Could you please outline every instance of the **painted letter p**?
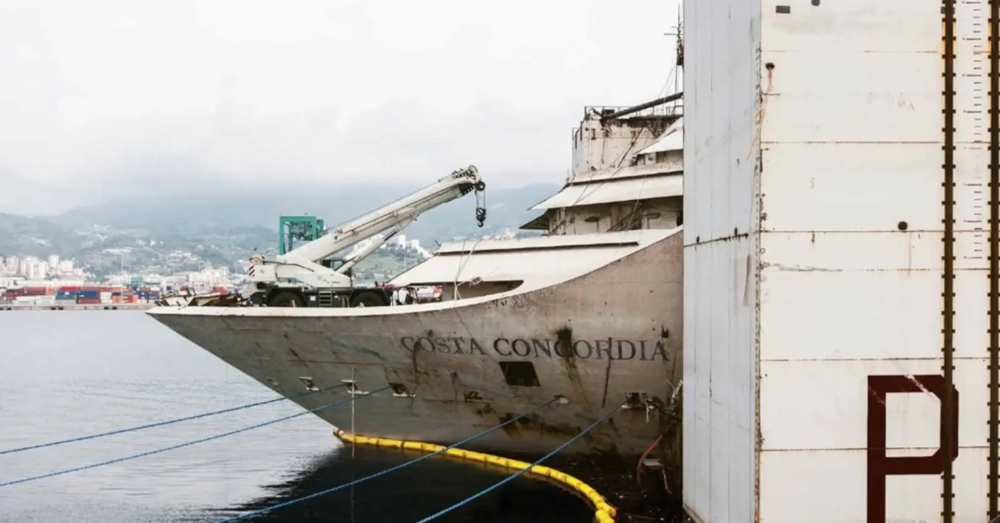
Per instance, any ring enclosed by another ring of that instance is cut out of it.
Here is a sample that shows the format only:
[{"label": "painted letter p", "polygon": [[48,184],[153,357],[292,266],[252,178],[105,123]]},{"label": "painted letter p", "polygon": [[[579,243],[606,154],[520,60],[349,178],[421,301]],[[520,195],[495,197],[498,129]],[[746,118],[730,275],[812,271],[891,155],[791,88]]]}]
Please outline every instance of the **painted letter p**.
[{"label": "painted letter p", "polygon": [[952,408],[948,409],[944,401],[945,381],[941,375],[893,376],[868,376],[867,462],[867,523],[886,523],[886,477],[892,475],[938,475],[944,472],[944,451],[941,445],[932,456],[914,457],[886,457],[887,421],[886,398],[888,393],[931,393],[938,397],[941,403],[940,417],[941,423],[941,441],[945,440],[946,416],[950,415],[951,425],[950,457],[953,462],[958,455],[958,391],[952,386]]}]

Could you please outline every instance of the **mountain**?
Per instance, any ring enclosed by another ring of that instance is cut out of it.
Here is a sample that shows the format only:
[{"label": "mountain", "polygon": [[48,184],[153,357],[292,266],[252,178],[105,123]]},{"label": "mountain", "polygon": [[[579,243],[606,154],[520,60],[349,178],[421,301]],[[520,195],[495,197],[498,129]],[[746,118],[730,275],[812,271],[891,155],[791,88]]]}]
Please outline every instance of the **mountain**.
[{"label": "mountain", "polygon": [[[334,188],[318,188],[308,191],[281,191],[265,194],[199,193],[183,196],[133,199],[74,209],[57,216],[32,218],[0,213],[0,256],[45,256],[56,254],[63,258],[71,258],[99,276],[119,271],[122,265],[132,270],[162,271],[168,273],[202,269],[206,264],[234,267],[237,261],[244,260],[256,249],[263,251],[276,247],[278,216],[309,214],[321,217],[331,227],[384,205],[417,189],[369,185]],[[508,228],[514,230],[538,214],[527,209],[557,191],[559,187],[553,184],[536,184],[514,189],[486,189],[487,218],[483,229],[475,224],[476,197],[469,195],[425,213],[404,232],[408,239],[418,239],[431,251],[435,242],[501,232]]]},{"label": "mountain", "polygon": [[[237,194],[199,193],[169,198],[145,198],[80,208],[50,218],[51,222],[71,227],[83,224],[98,224],[120,229],[140,229],[190,236],[209,233],[221,233],[235,227],[261,227],[276,231],[279,215],[313,215],[324,219],[329,228],[377,208],[414,191],[417,187],[402,188],[373,185],[354,185],[349,187],[329,188],[316,187],[301,191],[288,190],[266,194]],[[515,229],[538,214],[527,209],[560,189],[556,184],[534,184],[519,188],[486,188],[487,219],[482,231],[476,227],[474,213],[476,201],[472,194],[427,212],[405,231],[406,237],[426,242],[439,241],[461,236],[502,231],[505,227]],[[273,238],[259,247],[271,247],[275,242]]]},{"label": "mountain", "polygon": [[223,229],[208,228],[193,235],[176,232],[121,228],[79,222],[73,227],[43,218],[30,218],[0,213],[0,256],[34,256],[44,259],[53,253],[63,259],[74,259],[80,267],[101,276],[119,272],[123,266],[135,271],[144,270],[169,273],[200,270],[208,264],[218,267],[235,267],[235,262],[246,258],[253,249],[269,241],[274,242],[275,233],[265,228],[237,226]]},{"label": "mountain", "polygon": [[58,224],[48,220],[0,213],[0,253],[32,255],[39,256],[53,254],[65,256],[78,250],[82,243],[82,239],[72,231]]}]

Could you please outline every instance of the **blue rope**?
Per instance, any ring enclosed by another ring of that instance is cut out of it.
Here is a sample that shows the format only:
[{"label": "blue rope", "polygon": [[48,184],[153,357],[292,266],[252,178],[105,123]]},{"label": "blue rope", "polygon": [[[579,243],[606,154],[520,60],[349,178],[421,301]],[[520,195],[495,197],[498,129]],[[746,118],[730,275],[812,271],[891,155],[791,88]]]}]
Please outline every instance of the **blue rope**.
[{"label": "blue rope", "polygon": [[[4,487],[52,477],[85,470],[144,457],[209,441],[255,429],[329,408],[355,400],[357,396],[352,397],[323,405],[303,412],[228,432],[176,445],[125,457],[119,458],[84,466],[61,470],[46,474],[0,483],[0,487]],[[387,386],[365,395],[369,395],[391,388]]]},{"label": "blue rope", "polygon": [[248,404],[201,414],[117,430],[45,443],[0,451],[0,455],[9,454],[82,441],[142,430],[150,428],[172,424],[236,411],[292,399],[310,394],[327,391],[346,386],[346,384],[342,384],[314,391],[309,391],[301,394]]},{"label": "blue rope", "polygon": [[449,446],[377,473],[335,487],[271,506],[249,512],[227,519],[219,520],[212,523],[228,523],[238,521],[269,512],[331,493],[390,473],[429,458],[470,441],[486,435],[539,410],[557,401],[559,397],[554,398],[501,424],[467,438]]},{"label": "blue rope", "polygon": [[607,419],[625,404],[624,402],[614,408],[588,427],[546,455],[536,461],[529,466],[480,492],[471,496],[460,502],[421,520],[416,523],[426,523],[448,513],[469,503],[477,499],[522,475],[571,444]]}]

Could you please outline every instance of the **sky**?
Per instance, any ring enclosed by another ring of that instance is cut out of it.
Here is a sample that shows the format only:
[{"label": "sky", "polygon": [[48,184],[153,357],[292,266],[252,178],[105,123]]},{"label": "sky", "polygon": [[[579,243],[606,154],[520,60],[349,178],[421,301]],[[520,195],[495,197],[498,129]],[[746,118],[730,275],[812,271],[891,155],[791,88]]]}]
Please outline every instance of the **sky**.
[{"label": "sky", "polygon": [[268,191],[278,187],[328,190],[344,183],[427,184],[462,166],[476,165],[487,184],[514,187],[536,182],[563,183],[570,164],[571,129],[579,123],[585,105],[632,105],[665,94],[673,58],[674,32],[678,0],[508,0],[501,2],[442,0],[297,0],[289,2],[250,0],[172,0],[166,3],[129,0],[0,0],[0,212],[40,216],[112,200],[153,194],[168,197],[202,191]]}]

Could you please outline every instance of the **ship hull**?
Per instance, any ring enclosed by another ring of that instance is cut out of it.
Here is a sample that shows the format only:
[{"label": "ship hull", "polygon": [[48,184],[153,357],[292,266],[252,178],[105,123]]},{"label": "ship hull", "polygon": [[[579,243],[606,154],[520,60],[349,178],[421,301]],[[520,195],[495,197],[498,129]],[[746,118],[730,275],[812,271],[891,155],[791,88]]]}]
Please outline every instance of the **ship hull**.
[{"label": "ship hull", "polygon": [[[349,403],[316,413],[336,428],[365,435],[451,444],[529,410],[559,395],[566,399],[543,408],[530,417],[464,446],[498,453],[543,454],[571,438],[631,395],[650,401],[655,407],[624,408],[564,451],[568,453],[605,453],[633,457],[642,454],[674,419],[664,414],[682,374],[682,236],[679,232],[568,281],[520,293],[513,292],[464,304],[462,299],[445,308],[391,307],[392,313],[370,309],[361,315],[303,309],[163,307],[149,312],[155,319],[283,396],[305,392],[304,377],[323,389],[353,378],[361,392],[372,392],[393,383],[397,390],[383,390],[356,401],[353,417]],[[349,396],[344,389],[297,397],[293,401],[309,409]]]}]

